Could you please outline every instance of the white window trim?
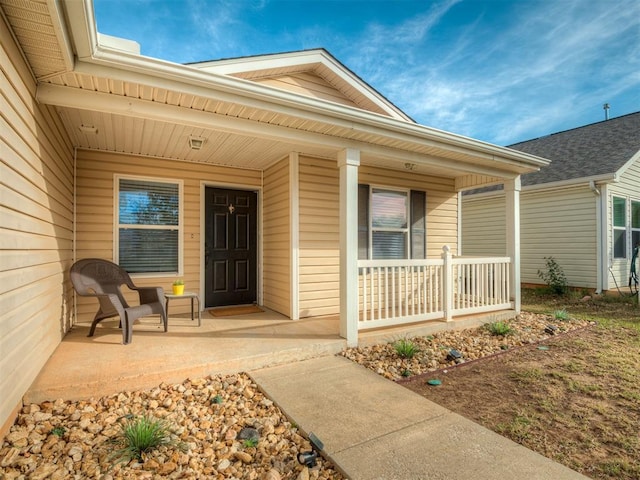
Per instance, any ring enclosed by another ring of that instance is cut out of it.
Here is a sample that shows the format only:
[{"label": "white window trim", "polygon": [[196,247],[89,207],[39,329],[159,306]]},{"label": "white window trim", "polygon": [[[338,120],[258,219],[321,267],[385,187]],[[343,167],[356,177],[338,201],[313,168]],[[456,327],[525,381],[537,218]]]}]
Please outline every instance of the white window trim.
[{"label": "white window trim", "polygon": [[[628,197],[613,194],[611,198],[611,207],[612,245],[612,249],[611,253],[614,260],[623,260],[629,258],[628,253],[630,240],[629,237],[629,228],[628,228],[630,220],[628,211],[630,207],[630,203]],[[624,216],[625,214],[624,226],[615,226],[615,199],[620,199],[625,201]],[[615,231],[623,231],[625,240],[625,249],[623,257],[616,257],[615,250]]]},{"label": "white window trim", "polygon": [[632,256],[633,250],[635,246],[632,241],[634,232],[640,232],[640,225],[637,227],[633,227],[632,223],[633,217],[632,218],[633,208],[633,203],[637,203],[640,207],[640,198],[636,199],[636,198],[629,197],[628,202],[628,224],[629,228],[628,241],[629,258],[633,257]]},{"label": "white window trim", "polygon": [[375,228],[376,232],[382,232],[386,231],[391,232],[403,232],[405,235],[405,250],[406,254],[405,259],[411,259],[411,240],[410,227],[411,205],[411,191],[410,189],[369,184],[369,191],[368,240],[370,248],[368,250],[368,259],[372,261],[374,248],[373,245],[373,235],[374,231],[373,222],[373,194],[374,190],[380,190],[404,193],[406,196],[406,213],[407,225],[404,229],[400,228],[378,227]]},{"label": "white window trim", "polygon": [[[119,222],[119,190],[120,180],[132,180],[158,183],[177,184],[179,196],[179,216],[177,229],[178,231],[178,272],[131,273],[131,276],[138,278],[157,278],[171,276],[184,276],[184,210],[184,180],[159,177],[138,176],[130,175],[114,174],[114,187],[113,206],[114,210],[113,217],[113,253],[114,263],[119,264],[119,233],[121,226]],[[147,227],[143,225],[138,227],[143,229]],[[176,227],[171,228],[176,230]]]}]

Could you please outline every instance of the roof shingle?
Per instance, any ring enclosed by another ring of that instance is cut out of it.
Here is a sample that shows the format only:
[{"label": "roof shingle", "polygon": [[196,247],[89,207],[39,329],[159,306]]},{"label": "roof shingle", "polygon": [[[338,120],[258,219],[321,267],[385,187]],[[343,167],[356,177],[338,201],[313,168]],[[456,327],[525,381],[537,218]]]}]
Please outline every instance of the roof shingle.
[{"label": "roof shingle", "polygon": [[615,118],[511,145],[510,148],[549,159],[553,162],[539,171],[523,175],[521,180],[523,186],[540,184],[615,173],[640,150],[640,111]]}]

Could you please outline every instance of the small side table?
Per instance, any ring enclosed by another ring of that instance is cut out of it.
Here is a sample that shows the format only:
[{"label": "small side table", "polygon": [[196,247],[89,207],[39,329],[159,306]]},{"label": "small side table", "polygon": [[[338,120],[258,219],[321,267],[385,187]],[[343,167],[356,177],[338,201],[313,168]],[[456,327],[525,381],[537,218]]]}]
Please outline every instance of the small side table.
[{"label": "small side table", "polygon": [[191,302],[191,318],[193,322],[195,320],[194,313],[194,299],[197,303],[198,326],[201,327],[201,313],[200,302],[198,294],[194,292],[185,292],[181,295],[177,295],[166,293],[164,294],[166,301],[166,305],[165,303],[167,319],[169,315],[169,300],[186,298],[190,298]]}]

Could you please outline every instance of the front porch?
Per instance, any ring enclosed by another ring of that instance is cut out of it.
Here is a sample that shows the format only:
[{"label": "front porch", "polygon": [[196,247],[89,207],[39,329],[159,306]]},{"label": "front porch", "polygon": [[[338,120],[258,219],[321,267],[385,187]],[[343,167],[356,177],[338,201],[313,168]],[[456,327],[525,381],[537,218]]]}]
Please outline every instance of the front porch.
[{"label": "front porch", "polygon": [[[164,333],[156,317],[143,318],[135,325],[132,344],[123,346],[117,319],[102,322],[93,338],[87,337],[90,323],[78,323],[66,336],[49,359],[23,398],[25,404],[57,399],[76,400],[150,388],[162,383],[179,383],[188,378],[196,378],[214,374],[228,374],[336,354],[346,348],[348,342],[339,336],[339,315],[298,320],[290,320],[284,316],[265,309],[263,313],[215,318],[206,311],[202,313],[202,327],[197,327],[197,320],[192,321],[189,313],[169,316],[169,332]],[[456,317],[452,322],[436,320],[384,329],[374,329],[361,332],[358,341],[361,346],[391,341],[398,338],[432,334],[445,329],[473,328],[487,322],[513,317],[515,313],[511,309],[487,314]]]}]

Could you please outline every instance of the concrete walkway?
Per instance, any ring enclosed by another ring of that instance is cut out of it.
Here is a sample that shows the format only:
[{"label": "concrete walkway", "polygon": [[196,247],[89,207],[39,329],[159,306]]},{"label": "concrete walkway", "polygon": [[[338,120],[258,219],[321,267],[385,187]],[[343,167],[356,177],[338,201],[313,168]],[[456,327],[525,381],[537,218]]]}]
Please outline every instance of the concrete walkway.
[{"label": "concrete walkway", "polygon": [[254,380],[273,401],[306,433],[313,432],[324,444],[324,454],[352,480],[485,480],[508,479],[545,480],[584,480],[588,478],[556,463],[426,399],[342,357],[328,356],[249,372]]}]

